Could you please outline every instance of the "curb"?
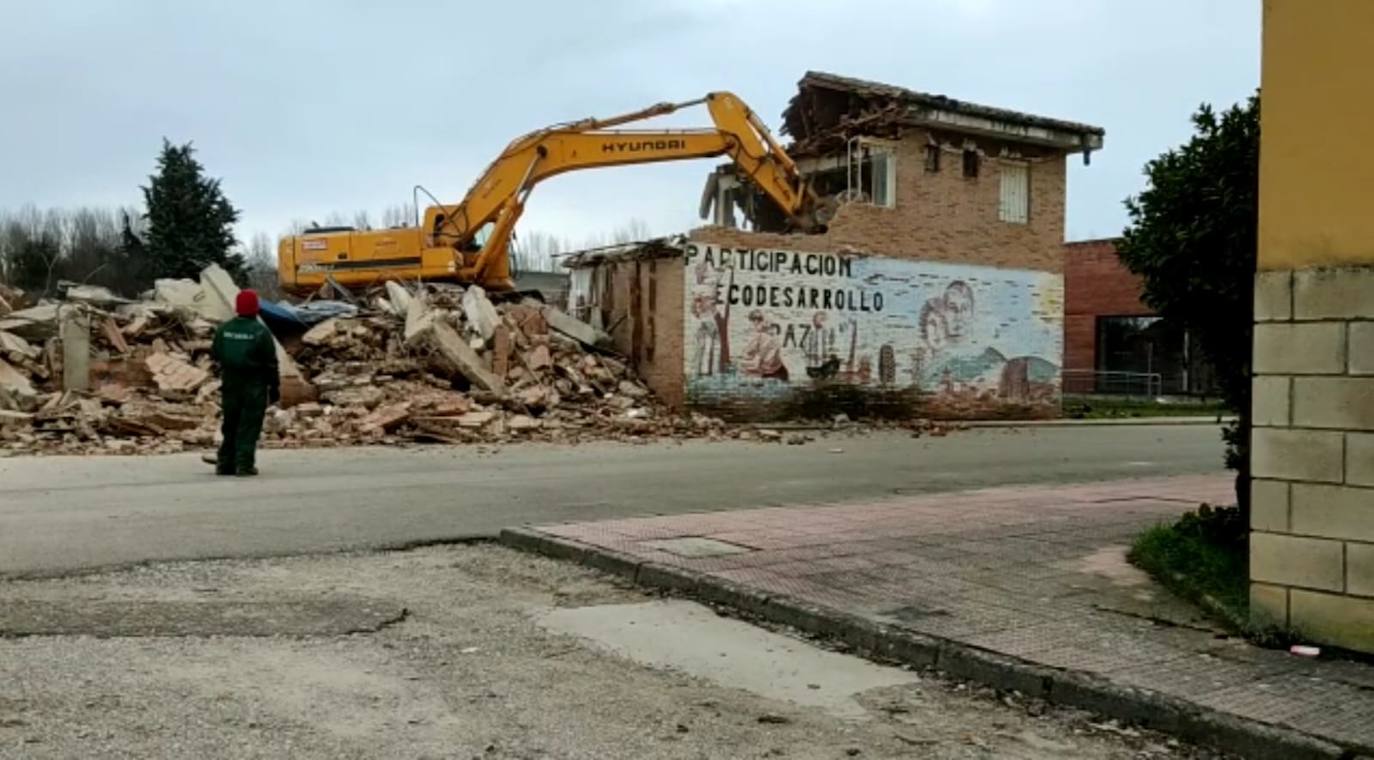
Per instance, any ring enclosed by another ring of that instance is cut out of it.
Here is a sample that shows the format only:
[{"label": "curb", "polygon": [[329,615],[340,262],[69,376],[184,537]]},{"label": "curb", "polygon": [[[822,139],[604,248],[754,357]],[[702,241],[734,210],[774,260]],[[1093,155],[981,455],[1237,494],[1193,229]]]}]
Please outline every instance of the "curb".
[{"label": "curb", "polygon": [[1229,423],[1236,419],[1232,416],[1183,416],[1179,417],[1139,417],[1087,419],[1011,420],[986,420],[961,422],[957,424],[971,428],[1029,428],[1052,427],[1096,427],[1137,426],[1141,427],[1158,426],[1216,426]]},{"label": "curb", "polygon": [[501,530],[499,542],[508,547],[575,562],[609,573],[641,586],[683,594],[824,638],[842,641],[862,656],[940,670],[951,676],[1085,710],[1155,730],[1201,745],[1257,760],[1347,759],[1374,752],[1374,748],[1333,743],[1295,730],[1235,716],[1152,691],[1118,685],[1094,674],[1057,669],[950,640],[903,630],[819,604],[803,602],[781,594],[767,594],[740,584],[678,567],[643,561],[627,554],[545,534],[529,528]]}]

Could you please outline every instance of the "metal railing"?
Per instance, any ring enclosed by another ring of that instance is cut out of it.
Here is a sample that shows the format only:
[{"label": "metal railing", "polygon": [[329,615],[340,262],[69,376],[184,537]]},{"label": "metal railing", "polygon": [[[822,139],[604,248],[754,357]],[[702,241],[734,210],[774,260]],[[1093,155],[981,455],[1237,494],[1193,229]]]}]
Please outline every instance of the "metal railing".
[{"label": "metal railing", "polygon": [[1068,369],[1062,369],[1061,373],[1062,377],[1062,389],[1064,393],[1106,394],[1155,398],[1163,395],[1163,377],[1161,373],[1153,373]]}]

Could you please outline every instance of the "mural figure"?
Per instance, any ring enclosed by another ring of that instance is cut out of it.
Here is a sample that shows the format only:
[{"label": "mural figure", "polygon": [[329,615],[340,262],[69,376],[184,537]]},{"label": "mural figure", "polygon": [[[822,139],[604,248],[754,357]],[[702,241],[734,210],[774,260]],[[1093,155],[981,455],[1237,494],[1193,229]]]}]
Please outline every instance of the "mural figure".
[{"label": "mural figure", "polygon": [[692,306],[692,314],[697,320],[697,328],[695,332],[692,366],[692,373],[698,376],[707,376],[715,373],[720,332],[720,327],[716,319],[716,307],[711,296],[703,294],[698,294],[693,297]]},{"label": "mural figure", "polygon": [[745,374],[765,378],[774,378],[788,383],[789,373],[783,360],[780,333],[780,328],[766,319],[762,311],[755,309],[749,313],[748,318],[754,332],[742,350],[741,371]]},{"label": "mural figure", "polygon": [[948,285],[941,301],[946,321],[946,333],[950,342],[963,342],[969,337],[975,317],[975,300],[972,288],[962,280],[955,280]]},{"label": "mural figure", "polygon": [[729,320],[731,307],[728,302],[721,304],[718,294],[729,289],[734,282],[734,270],[728,270],[728,282],[724,273],[712,269],[703,262],[694,268],[696,285],[706,291],[694,293],[691,303],[692,314],[698,321],[693,354],[695,375],[702,376],[726,372],[730,364]]},{"label": "mural figure", "polygon": [[834,333],[833,328],[827,328],[827,317],[825,312],[817,311],[812,316],[810,329],[804,341],[804,346],[808,369],[823,366],[833,354],[833,347]]}]

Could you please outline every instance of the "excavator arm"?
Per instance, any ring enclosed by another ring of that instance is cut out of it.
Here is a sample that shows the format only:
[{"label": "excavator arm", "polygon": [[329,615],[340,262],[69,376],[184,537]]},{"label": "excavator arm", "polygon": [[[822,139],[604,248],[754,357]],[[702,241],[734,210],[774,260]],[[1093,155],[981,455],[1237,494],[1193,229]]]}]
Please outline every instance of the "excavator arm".
[{"label": "excavator arm", "polygon": [[[534,132],[514,141],[487,169],[460,203],[451,207],[437,206],[427,209],[424,228],[432,238],[430,245],[446,245],[463,250],[486,224],[493,224],[484,246],[458,269],[459,278],[466,281],[486,281],[509,277],[506,264],[511,233],[532,188],[548,177],[581,169],[724,156],[728,156],[748,178],[783,211],[797,229],[812,231],[822,224],[817,218],[817,199],[801,179],[798,169],[755,114],[732,93],[715,91],[700,100],[660,105],[608,119],[589,119]],[[716,128],[668,131],[615,130],[610,127],[660,116],[705,102]]]},{"label": "excavator arm", "polygon": [[[760,119],[732,93],[714,92],[699,100],[662,104],[607,119],[587,119],[542,129],[513,141],[486,169],[462,200],[453,206],[438,203],[426,209],[421,227],[369,231],[317,229],[282,240],[279,247],[279,279],[284,289],[307,294],[327,283],[346,286],[366,286],[390,279],[440,279],[479,284],[491,290],[510,290],[509,249],[512,232],[532,188],[547,178],[574,170],[723,156],[729,156],[741,174],[776,204],[793,227],[806,232],[822,230],[832,208],[822,203]],[[673,130],[625,130],[618,127],[705,103],[714,127],[701,129]],[[479,232],[489,231],[479,245]]]}]

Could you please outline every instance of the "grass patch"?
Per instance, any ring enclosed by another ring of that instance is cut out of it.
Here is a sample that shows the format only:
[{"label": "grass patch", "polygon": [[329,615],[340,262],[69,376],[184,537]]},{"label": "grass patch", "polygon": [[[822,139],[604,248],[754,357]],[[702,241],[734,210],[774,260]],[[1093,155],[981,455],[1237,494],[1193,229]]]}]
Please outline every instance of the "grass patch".
[{"label": "grass patch", "polygon": [[1256,628],[1249,621],[1248,556],[1248,529],[1239,510],[1234,507],[1214,508],[1204,504],[1195,512],[1185,513],[1176,523],[1153,526],[1138,537],[1128,555],[1131,562],[1151,575],[1172,592],[1202,607],[1213,617],[1233,630],[1264,644],[1281,644],[1286,637],[1276,630]]},{"label": "grass patch", "polygon": [[1162,417],[1218,417],[1228,415],[1229,411],[1221,403],[1166,403],[1149,400],[1138,400],[1114,398],[1066,397],[1063,403],[1063,412],[1065,417],[1076,419],[1106,419]]}]

